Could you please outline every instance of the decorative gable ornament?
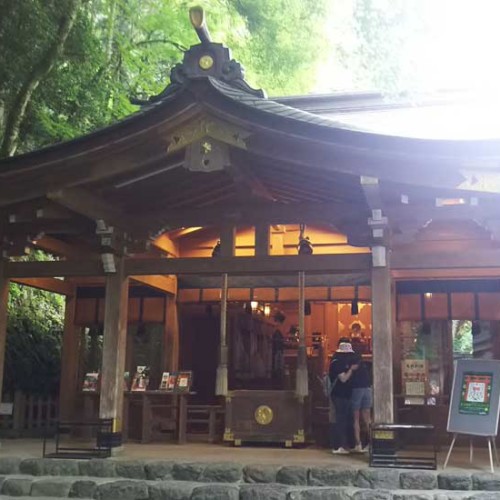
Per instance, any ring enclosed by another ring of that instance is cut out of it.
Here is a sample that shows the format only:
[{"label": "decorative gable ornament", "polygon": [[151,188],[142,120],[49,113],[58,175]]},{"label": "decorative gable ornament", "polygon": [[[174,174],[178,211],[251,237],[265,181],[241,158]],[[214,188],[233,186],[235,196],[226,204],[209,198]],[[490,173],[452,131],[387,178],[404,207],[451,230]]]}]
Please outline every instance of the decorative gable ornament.
[{"label": "decorative gable ornament", "polygon": [[211,172],[223,170],[226,166],[230,165],[229,151],[227,145],[207,136],[188,145],[186,149],[184,167],[189,170],[195,172]]},{"label": "decorative gable ornament", "polygon": [[266,98],[266,92],[261,89],[253,89],[245,80],[243,66],[232,58],[230,49],[219,43],[213,42],[206,24],[204,12],[201,7],[192,7],[189,12],[191,23],[196,32],[201,43],[190,47],[184,54],[183,61],[172,68],[170,76],[170,83],[161,93],[146,100],[132,99],[132,103],[140,105],[146,105],[162,100],[186,85],[192,80],[211,78],[224,82],[234,88],[259,98]]}]

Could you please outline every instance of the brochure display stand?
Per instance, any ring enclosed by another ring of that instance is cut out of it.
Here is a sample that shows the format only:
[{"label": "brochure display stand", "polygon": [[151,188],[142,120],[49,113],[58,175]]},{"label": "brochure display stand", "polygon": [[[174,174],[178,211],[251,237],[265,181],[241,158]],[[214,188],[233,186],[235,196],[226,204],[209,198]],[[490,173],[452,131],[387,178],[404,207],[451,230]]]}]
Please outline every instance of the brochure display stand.
[{"label": "brochure display stand", "polygon": [[500,408],[500,361],[494,360],[463,359],[455,362],[454,377],[448,418],[447,431],[454,434],[444,465],[444,469],[448,464],[456,439],[459,434],[470,436],[470,462],[473,458],[473,445],[472,440],[473,436],[482,436],[487,438],[489,451],[491,472],[494,472],[493,451],[498,466],[498,458],[495,440],[497,433]]}]

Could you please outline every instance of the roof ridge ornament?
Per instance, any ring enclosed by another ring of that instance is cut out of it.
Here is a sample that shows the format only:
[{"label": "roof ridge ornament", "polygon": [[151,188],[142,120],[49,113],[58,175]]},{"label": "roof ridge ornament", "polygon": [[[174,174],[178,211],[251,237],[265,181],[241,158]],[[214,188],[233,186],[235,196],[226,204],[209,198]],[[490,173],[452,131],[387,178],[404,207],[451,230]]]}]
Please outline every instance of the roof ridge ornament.
[{"label": "roof ridge ornament", "polygon": [[244,80],[244,69],[242,65],[231,57],[230,49],[221,44],[212,41],[206,22],[203,7],[197,6],[190,8],[189,15],[191,23],[201,43],[190,47],[184,54],[183,61],[172,68],[170,78],[171,82],[161,93],[146,100],[134,99],[130,101],[134,104],[143,105],[161,101],[191,81],[206,78],[213,78],[256,97],[263,98],[267,97],[264,91],[260,89],[254,89]]}]

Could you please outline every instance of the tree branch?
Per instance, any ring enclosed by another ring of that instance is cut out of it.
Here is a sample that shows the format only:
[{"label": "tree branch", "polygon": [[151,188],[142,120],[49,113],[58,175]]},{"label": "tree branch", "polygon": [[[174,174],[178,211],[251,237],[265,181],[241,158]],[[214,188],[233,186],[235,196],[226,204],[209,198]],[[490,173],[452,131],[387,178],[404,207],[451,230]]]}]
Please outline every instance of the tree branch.
[{"label": "tree branch", "polygon": [[153,39],[151,40],[145,40],[137,42],[134,43],[135,46],[148,45],[148,44],[163,43],[171,45],[175,47],[179,50],[183,52],[187,51],[189,49],[188,48],[177,42],[167,39]]},{"label": "tree branch", "polygon": [[66,41],[74,23],[81,0],[70,0],[60,21],[56,37],[45,53],[34,67],[20,88],[15,98],[7,116],[3,140],[0,151],[0,156],[12,156],[17,150],[20,128],[33,93],[40,83],[50,72],[53,68],[62,52]]}]

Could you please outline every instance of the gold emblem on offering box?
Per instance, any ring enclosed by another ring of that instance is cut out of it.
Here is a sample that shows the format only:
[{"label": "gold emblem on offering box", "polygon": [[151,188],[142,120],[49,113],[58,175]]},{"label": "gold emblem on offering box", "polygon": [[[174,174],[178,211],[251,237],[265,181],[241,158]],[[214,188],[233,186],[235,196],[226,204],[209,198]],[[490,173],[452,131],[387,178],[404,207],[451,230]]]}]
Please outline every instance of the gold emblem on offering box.
[{"label": "gold emblem on offering box", "polygon": [[207,70],[211,68],[212,67],[214,62],[212,57],[209,55],[203,55],[199,60],[199,65],[203,70]]},{"label": "gold emblem on offering box", "polygon": [[255,419],[258,424],[263,425],[267,425],[271,423],[273,419],[274,413],[273,415],[273,411],[269,406],[265,405],[260,405],[255,411]]}]

